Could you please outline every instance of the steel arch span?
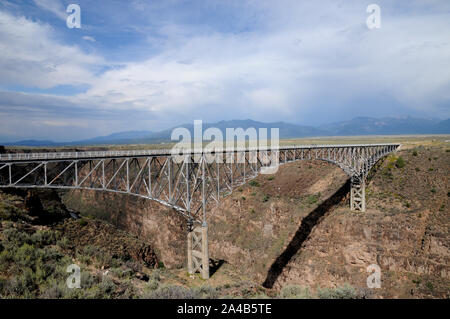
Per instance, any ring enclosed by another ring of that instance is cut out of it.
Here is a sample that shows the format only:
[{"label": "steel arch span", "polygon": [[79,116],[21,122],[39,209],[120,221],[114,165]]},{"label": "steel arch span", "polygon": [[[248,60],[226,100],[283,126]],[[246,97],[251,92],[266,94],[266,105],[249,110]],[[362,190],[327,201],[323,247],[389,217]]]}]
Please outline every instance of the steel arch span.
[{"label": "steel arch span", "polygon": [[213,149],[192,150],[179,155],[169,150],[109,151],[79,152],[60,152],[15,154],[0,154],[0,188],[49,188],[97,190],[132,195],[156,201],[175,210],[187,219],[190,230],[188,234],[188,272],[201,271],[204,278],[209,278],[209,260],[207,246],[207,206],[211,203],[218,203],[221,198],[231,193],[233,189],[262,173],[266,173],[280,164],[301,160],[323,160],[339,166],[351,179],[350,209],[354,210],[365,211],[365,180],[370,170],[378,160],[399,148],[401,144],[360,144],[356,145],[303,145],[272,148]]}]

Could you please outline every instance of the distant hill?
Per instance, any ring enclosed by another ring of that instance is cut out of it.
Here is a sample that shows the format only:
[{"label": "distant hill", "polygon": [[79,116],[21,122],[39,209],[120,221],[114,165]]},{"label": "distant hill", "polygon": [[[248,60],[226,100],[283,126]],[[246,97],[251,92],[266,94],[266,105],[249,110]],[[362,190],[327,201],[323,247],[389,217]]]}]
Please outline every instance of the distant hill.
[{"label": "distant hill", "polygon": [[[242,128],[245,130],[249,128],[255,128],[257,131],[261,128],[267,128],[267,133],[270,137],[270,128],[279,128],[279,132],[280,138],[308,137],[315,136],[322,136],[327,132],[310,126],[305,126],[281,122],[264,123],[248,119],[246,120],[238,120],[220,121],[216,123],[202,123],[203,131],[211,127],[217,128],[221,130],[224,137],[225,138],[227,128]],[[165,140],[170,141],[171,134],[174,128],[173,128],[153,134],[153,139]],[[189,130],[192,137],[194,133],[194,124],[187,124],[179,126]]]},{"label": "distant hill", "polygon": [[14,145],[15,146],[58,146],[59,144],[55,142],[46,140],[23,140],[19,141],[10,143],[4,143],[4,145],[10,146]]},{"label": "distant hill", "polygon": [[140,140],[148,138],[152,138],[153,132],[149,131],[126,131],[124,132],[114,133],[106,136],[102,136],[84,140],[73,142],[75,144],[126,144],[133,143],[133,141]]},{"label": "distant hill", "polygon": [[[390,117],[382,118],[358,117],[351,120],[326,124],[318,127],[300,125],[282,122],[275,122],[267,123],[250,120],[237,120],[221,121],[214,123],[203,123],[203,131],[211,127],[215,127],[221,130],[225,138],[226,135],[226,128],[243,128],[244,130],[252,127],[257,130],[260,128],[267,128],[270,135],[270,128],[279,128],[279,135],[281,139],[293,138],[329,136],[381,135],[422,134],[450,134],[450,119],[445,120],[425,119],[406,117],[400,118]],[[146,131],[128,131],[115,133],[105,136],[70,142],[62,142],[34,140],[25,140],[16,142],[6,143],[3,145],[30,146],[55,146],[78,145],[123,144],[142,144],[166,142],[171,142],[171,133],[175,127],[158,132]],[[178,126],[188,129],[193,137],[194,133],[193,124],[186,124]]]},{"label": "distant hill", "polygon": [[333,123],[320,126],[321,129],[328,131],[330,135],[336,136],[357,135],[388,135],[411,134],[445,134],[450,133],[450,119],[443,121],[428,119],[421,119],[409,117],[399,118],[390,117],[377,119],[376,118],[362,117],[358,117],[351,120]]}]

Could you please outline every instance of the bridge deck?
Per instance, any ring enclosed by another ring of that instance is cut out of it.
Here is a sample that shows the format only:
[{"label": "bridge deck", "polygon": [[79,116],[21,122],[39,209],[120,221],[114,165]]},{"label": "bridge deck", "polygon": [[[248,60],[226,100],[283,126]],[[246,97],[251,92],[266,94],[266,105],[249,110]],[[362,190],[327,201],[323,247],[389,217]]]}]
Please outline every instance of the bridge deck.
[{"label": "bridge deck", "polygon": [[[312,145],[296,145],[268,147],[183,149],[112,151],[59,152],[35,153],[16,153],[0,155],[0,188],[54,188],[105,191],[136,196],[154,201],[173,209],[187,219],[188,231],[188,271],[192,273],[201,269],[203,279],[209,278],[209,261],[207,235],[207,208],[232,192],[234,188],[239,187],[259,174],[273,174],[280,164],[301,160],[323,160],[338,165],[350,178],[350,209],[364,212],[366,208],[365,197],[365,179],[372,166],[385,156],[397,149],[401,144],[382,144]],[[210,161],[210,154],[218,154],[215,160]],[[176,157],[182,154],[187,156]]]},{"label": "bridge deck", "polygon": [[[65,160],[111,158],[142,157],[153,156],[167,156],[176,155],[172,149],[163,149],[161,150],[136,150],[114,151],[96,151],[74,152],[56,152],[34,153],[18,153],[0,154],[0,162],[22,161],[45,160]],[[232,148],[193,149],[188,153],[183,154],[201,154],[206,153],[210,154],[223,153],[252,152],[259,151],[285,150],[300,149],[318,149],[366,147],[388,146],[390,145],[399,147],[400,143],[381,143],[377,144],[361,144],[317,145],[294,145],[274,147]]]}]

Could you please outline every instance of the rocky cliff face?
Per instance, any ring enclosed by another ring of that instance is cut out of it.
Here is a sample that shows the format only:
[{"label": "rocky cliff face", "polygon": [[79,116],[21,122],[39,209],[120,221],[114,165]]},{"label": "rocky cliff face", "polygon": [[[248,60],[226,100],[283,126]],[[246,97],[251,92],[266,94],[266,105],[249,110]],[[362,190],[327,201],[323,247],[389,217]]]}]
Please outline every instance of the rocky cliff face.
[{"label": "rocky cliff face", "polygon": [[187,230],[185,220],[178,214],[174,211],[155,202],[131,196],[123,195],[117,195],[112,193],[92,191],[74,191],[64,195],[64,201],[67,206],[73,209],[81,212],[85,215],[90,215],[107,221],[118,227],[138,236],[142,240],[150,243],[166,267],[175,268],[182,268],[185,264],[187,243],[186,238]]},{"label": "rocky cliff face", "polygon": [[[274,285],[278,288],[288,283],[296,283],[306,286],[335,286],[344,282],[348,282],[357,287],[365,287],[368,274],[367,265],[376,264],[381,267],[381,289],[373,291],[376,295],[387,297],[421,297],[432,296],[449,297],[450,246],[449,235],[450,228],[448,187],[449,153],[437,148],[421,148],[405,150],[387,159],[374,175],[368,186],[367,213],[351,213],[344,202],[333,208],[320,224],[316,225],[309,238],[286,266]],[[406,161],[404,166],[398,164],[398,155]]]},{"label": "rocky cliff face", "polygon": [[[375,171],[367,188],[367,213],[350,212],[348,206],[348,179],[339,168],[320,161],[290,163],[280,167],[278,174],[260,176],[252,182],[237,189],[217,206],[210,208],[209,223],[210,257],[225,261],[241,273],[276,291],[289,283],[313,288],[333,287],[347,283],[366,289],[367,267],[374,263],[381,267],[381,289],[371,290],[375,296],[396,297],[449,296],[449,213],[448,172],[450,167],[449,152],[437,147],[402,150],[390,157]],[[152,243],[164,264],[169,267],[184,267],[186,255],[186,222],[174,212],[155,203],[129,196],[75,191],[66,195],[65,202],[68,207],[106,219]],[[405,163],[398,162],[398,156],[402,157]]]},{"label": "rocky cliff face", "polygon": [[[209,224],[210,256],[214,259],[223,260],[248,270],[258,281],[263,279],[272,259],[280,253],[283,246],[296,231],[296,224],[320,203],[333,194],[347,179],[344,173],[338,168],[324,162],[300,162],[282,166],[277,176],[261,175],[250,184],[237,189],[219,205],[210,207]],[[108,221],[152,243],[165,265],[172,268],[184,267],[186,262],[186,222],[178,213],[155,202],[131,196],[91,191],[72,191],[64,196],[64,203],[70,208]]]},{"label": "rocky cliff face", "polygon": [[[326,211],[319,208],[324,201],[335,194],[346,182],[347,178],[343,172],[338,168],[323,162],[298,162],[281,166],[277,174],[273,176],[261,175],[252,183],[237,190],[219,206],[212,210],[209,226],[211,255],[219,259],[223,259],[234,265],[246,273],[255,280],[261,283],[265,281],[272,264],[288,247],[292,253],[310,234],[313,227],[321,221]],[[296,235],[295,244],[289,244]],[[303,227],[298,228],[303,222]]]}]

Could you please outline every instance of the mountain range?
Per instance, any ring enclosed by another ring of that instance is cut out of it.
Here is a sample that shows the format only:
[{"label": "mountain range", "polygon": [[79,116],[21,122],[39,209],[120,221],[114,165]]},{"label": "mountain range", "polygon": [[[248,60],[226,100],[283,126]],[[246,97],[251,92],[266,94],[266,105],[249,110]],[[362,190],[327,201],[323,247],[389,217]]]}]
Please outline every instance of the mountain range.
[{"label": "mountain range", "polygon": [[[269,133],[271,128],[279,128],[279,135],[281,139],[293,138],[330,136],[386,135],[419,134],[450,134],[450,119],[443,120],[406,117],[401,118],[387,117],[383,118],[357,117],[351,120],[331,123],[318,126],[310,126],[293,124],[282,122],[275,122],[267,123],[250,120],[237,120],[221,121],[214,123],[203,123],[203,133],[207,128],[215,127],[221,130],[225,137],[226,128],[243,128],[244,130],[252,127],[258,130],[260,128],[267,128]],[[106,136],[101,136],[83,140],[68,142],[62,142],[43,140],[25,140],[6,143],[2,143],[5,145],[26,146],[57,146],[80,145],[123,144],[142,144],[171,142],[171,134],[174,128],[164,130],[155,132],[151,131],[130,131],[114,133]],[[188,129],[193,137],[194,124],[187,124],[178,126]]]}]

